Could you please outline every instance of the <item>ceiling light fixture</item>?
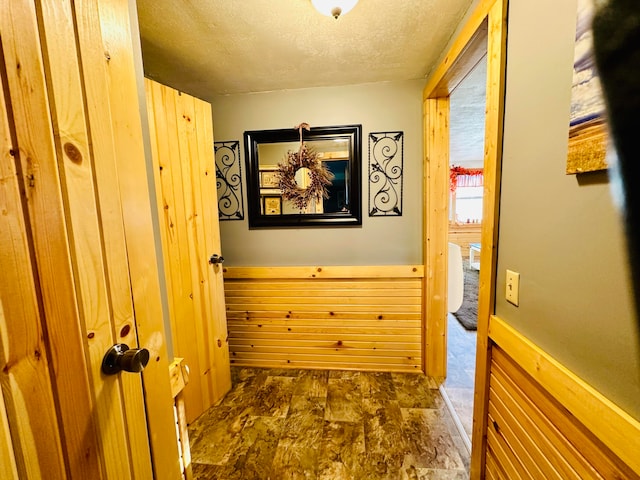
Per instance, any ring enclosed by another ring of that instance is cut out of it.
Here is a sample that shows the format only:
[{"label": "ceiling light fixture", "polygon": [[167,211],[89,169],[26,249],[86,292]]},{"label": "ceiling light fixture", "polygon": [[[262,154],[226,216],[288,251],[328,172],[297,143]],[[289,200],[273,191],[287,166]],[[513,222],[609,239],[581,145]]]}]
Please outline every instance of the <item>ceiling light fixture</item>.
[{"label": "ceiling light fixture", "polygon": [[332,16],[336,19],[341,16],[349,12],[358,2],[358,0],[311,0],[311,2],[316,9],[322,14],[328,16]]}]

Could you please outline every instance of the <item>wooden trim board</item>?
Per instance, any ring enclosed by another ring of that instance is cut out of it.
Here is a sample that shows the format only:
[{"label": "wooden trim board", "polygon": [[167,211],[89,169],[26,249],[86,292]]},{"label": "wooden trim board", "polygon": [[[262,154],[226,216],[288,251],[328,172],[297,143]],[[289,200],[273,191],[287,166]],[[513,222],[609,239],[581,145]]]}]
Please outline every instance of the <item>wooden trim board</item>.
[{"label": "wooden trim board", "polygon": [[425,343],[424,369],[427,374],[434,377],[445,377],[447,364],[446,345],[446,327],[448,307],[447,298],[448,272],[448,209],[449,187],[449,97],[428,98],[424,101],[425,123],[425,193],[423,226],[424,230],[424,244],[425,274],[424,283],[425,301],[424,305]]},{"label": "wooden trim board", "polygon": [[393,266],[386,265],[382,266],[300,266],[278,267],[223,267],[224,279],[232,279],[249,278],[253,279],[264,278],[358,278],[421,278],[424,274],[424,268],[420,265],[407,265]]},{"label": "wooden trim board", "polygon": [[489,385],[490,344],[488,337],[489,317],[495,310],[495,288],[497,272],[497,252],[499,217],[499,202],[501,177],[502,146],[506,57],[507,15],[507,0],[497,0],[486,12],[488,27],[487,56],[487,91],[485,125],[485,146],[483,220],[482,224],[479,285],[478,324],[476,350],[477,354],[475,374],[474,413],[472,441],[471,474],[473,479],[483,468],[487,427],[486,422],[488,405]]}]

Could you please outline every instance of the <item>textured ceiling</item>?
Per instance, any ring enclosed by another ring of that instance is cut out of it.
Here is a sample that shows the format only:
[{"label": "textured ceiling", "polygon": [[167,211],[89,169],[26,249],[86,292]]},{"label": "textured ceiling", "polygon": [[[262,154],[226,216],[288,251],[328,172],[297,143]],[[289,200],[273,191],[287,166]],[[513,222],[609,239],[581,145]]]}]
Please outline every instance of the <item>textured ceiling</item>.
[{"label": "textured ceiling", "polygon": [[[357,84],[425,78],[442,55],[457,26],[474,0],[360,0],[353,10],[336,20],[319,14],[312,6],[310,0],[137,0],[145,75],[167,85],[208,101],[216,95]],[[484,106],[486,68],[483,62],[458,86],[451,99],[451,164],[470,166],[482,165]]]},{"label": "textured ceiling", "polygon": [[486,85],[487,65],[485,56],[474,69],[458,86],[450,96],[450,164],[474,168],[483,166],[484,152],[484,146],[486,95]]},{"label": "textured ceiling", "polygon": [[455,29],[473,0],[360,0],[353,10],[336,20],[319,14],[307,0],[137,0],[145,73],[149,77],[206,100],[216,95],[425,78],[442,54]]}]

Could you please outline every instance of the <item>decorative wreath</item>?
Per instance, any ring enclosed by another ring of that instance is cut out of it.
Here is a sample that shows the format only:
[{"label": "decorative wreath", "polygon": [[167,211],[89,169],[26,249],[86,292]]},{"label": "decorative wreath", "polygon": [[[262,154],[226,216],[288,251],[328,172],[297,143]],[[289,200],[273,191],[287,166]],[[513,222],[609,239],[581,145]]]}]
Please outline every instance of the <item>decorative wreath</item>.
[{"label": "decorative wreath", "polygon": [[[300,149],[296,152],[288,152],[284,162],[278,164],[278,168],[275,173],[283,198],[292,202],[299,210],[304,210],[313,199],[319,202],[324,198],[329,198],[327,186],[331,185],[334,175],[319,159],[317,153],[309,149],[302,139],[302,129],[310,130],[310,125],[303,123],[295,127],[300,133]],[[301,168],[309,169],[310,184],[306,188],[302,188],[296,183],[295,174]]]}]

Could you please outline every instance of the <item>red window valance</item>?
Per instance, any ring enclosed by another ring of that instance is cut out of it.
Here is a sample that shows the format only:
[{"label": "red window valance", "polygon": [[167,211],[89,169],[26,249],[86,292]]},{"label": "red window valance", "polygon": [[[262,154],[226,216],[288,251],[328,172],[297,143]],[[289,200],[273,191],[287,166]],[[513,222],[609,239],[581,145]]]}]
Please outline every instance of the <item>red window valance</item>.
[{"label": "red window valance", "polygon": [[450,169],[450,189],[453,193],[458,186],[463,187],[476,187],[483,186],[483,168],[466,168],[453,165]]}]

